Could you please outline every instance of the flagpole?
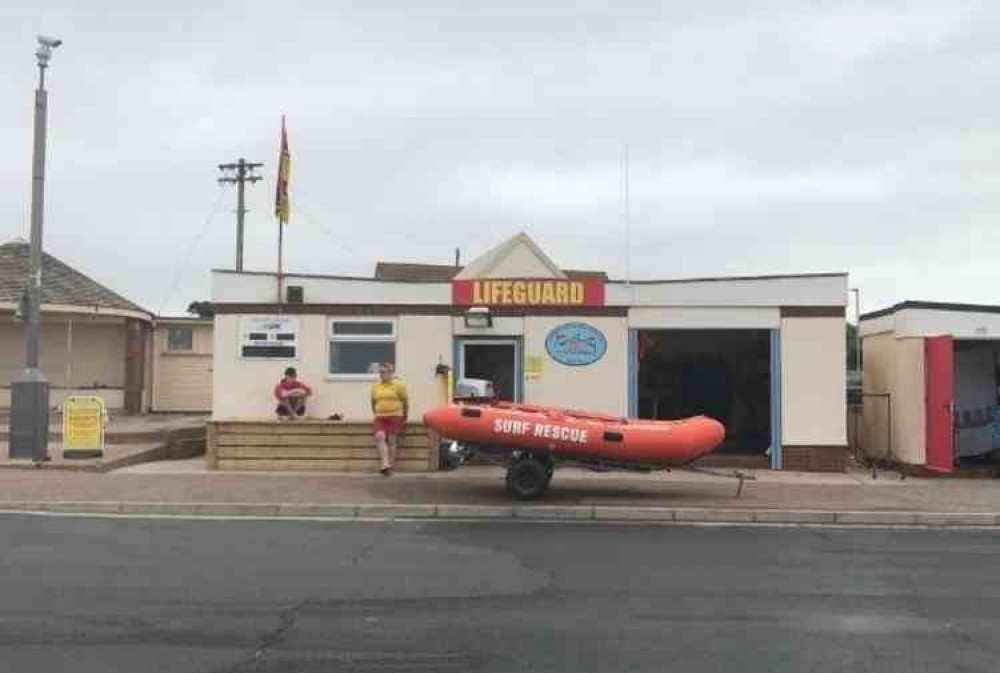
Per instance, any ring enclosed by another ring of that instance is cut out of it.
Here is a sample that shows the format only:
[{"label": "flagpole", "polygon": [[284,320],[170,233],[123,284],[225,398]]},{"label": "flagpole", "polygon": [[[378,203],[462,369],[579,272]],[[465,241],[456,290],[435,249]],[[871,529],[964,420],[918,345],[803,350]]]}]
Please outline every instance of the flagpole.
[{"label": "flagpole", "polygon": [[278,225],[277,293],[277,313],[282,314],[284,301],[282,289],[283,263],[283,233],[289,210],[287,186],[290,170],[285,115],[282,115],[281,124],[281,143],[279,156],[276,192],[275,212]]},{"label": "flagpole", "polygon": [[278,235],[278,256],[277,275],[278,313],[281,314],[283,305],[282,286],[283,262],[283,234],[284,226],[279,217],[278,222],[279,237]]}]

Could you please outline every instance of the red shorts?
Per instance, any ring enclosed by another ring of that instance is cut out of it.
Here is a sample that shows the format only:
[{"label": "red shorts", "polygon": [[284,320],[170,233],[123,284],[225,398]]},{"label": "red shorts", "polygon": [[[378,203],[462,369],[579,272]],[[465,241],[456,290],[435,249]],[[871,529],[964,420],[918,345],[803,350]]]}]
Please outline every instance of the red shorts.
[{"label": "red shorts", "polygon": [[373,428],[375,433],[383,432],[387,435],[392,434],[403,434],[405,430],[405,419],[400,416],[386,416],[382,417],[375,417],[373,424]]}]

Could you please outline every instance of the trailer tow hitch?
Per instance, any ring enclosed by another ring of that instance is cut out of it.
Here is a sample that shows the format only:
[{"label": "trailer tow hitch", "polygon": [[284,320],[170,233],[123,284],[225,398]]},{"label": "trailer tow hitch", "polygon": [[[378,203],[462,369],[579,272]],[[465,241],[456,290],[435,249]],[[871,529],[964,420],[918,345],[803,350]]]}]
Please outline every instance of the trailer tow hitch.
[{"label": "trailer tow hitch", "polygon": [[740,498],[744,488],[745,481],[756,481],[756,476],[752,474],[748,474],[740,470],[734,470],[730,472],[721,472],[705,468],[691,467],[683,468],[692,472],[696,472],[718,477],[729,478],[733,478],[738,480],[736,494],[735,498]]}]

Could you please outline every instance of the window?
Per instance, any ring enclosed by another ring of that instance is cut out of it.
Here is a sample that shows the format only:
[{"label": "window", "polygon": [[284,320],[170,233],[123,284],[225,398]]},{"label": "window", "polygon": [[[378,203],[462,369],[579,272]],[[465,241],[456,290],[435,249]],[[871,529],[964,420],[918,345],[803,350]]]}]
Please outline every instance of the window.
[{"label": "window", "polygon": [[245,359],[260,359],[293,360],[297,359],[297,343],[299,327],[297,318],[282,317],[267,318],[244,318],[241,327],[240,356]]},{"label": "window", "polygon": [[386,362],[395,363],[395,323],[391,321],[357,320],[332,320],[331,324],[329,350],[329,372],[334,375],[360,375],[365,376],[377,374],[379,363]]},{"label": "window", "polygon": [[168,342],[167,347],[168,351],[193,351],[193,328],[189,327],[170,327],[168,330]]}]

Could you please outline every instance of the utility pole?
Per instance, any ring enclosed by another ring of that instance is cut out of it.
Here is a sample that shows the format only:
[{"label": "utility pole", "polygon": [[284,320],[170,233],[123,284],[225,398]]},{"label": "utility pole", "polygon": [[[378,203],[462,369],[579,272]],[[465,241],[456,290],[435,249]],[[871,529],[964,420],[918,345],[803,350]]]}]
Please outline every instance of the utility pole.
[{"label": "utility pole", "polygon": [[217,180],[221,184],[237,184],[237,233],[236,256],[236,271],[243,271],[244,233],[244,218],[246,211],[244,190],[246,182],[253,183],[260,181],[263,177],[253,174],[254,170],[263,166],[263,163],[248,162],[241,158],[236,162],[227,164],[219,164],[218,168],[224,175]]},{"label": "utility pole", "polygon": [[34,132],[32,176],[31,226],[29,260],[29,270],[24,298],[26,311],[25,336],[25,368],[11,386],[11,406],[9,454],[11,458],[29,458],[36,462],[44,461],[48,456],[49,384],[39,366],[39,350],[42,292],[42,280],[45,162],[47,135],[47,91],[45,87],[45,73],[50,61],[52,50],[62,44],[61,40],[39,34],[37,38],[39,46],[36,52],[39,80],[35,95]]}]

